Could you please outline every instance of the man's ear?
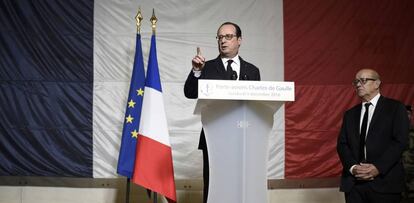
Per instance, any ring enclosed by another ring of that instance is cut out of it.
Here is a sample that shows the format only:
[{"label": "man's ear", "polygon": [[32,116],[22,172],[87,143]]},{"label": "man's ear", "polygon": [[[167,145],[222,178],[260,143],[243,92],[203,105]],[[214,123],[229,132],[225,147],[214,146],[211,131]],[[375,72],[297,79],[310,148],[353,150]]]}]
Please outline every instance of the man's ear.
[{"label": "man's ear", "polygon": [[380,80],[376,80],[375,83],[377,87],[377,89],[379,89],[381,84],[381,81]]}]

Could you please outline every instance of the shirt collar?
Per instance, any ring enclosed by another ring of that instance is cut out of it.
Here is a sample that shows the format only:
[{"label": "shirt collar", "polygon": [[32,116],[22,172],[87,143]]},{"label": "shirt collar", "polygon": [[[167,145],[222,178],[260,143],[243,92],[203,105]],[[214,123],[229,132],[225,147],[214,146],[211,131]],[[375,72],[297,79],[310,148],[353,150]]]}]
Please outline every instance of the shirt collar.
[{"label": "shirt collar", "polygon": [[[375,107],[376,106],[381,95],[380,94],[379,92],[378,94],[369,101],[369,104],[370,103]],[[366,105],[364,104],[368,103],[368,102],[363,102],[362,105]]]},{"label": "shirt collar", "polygon": [[231,58],[221,58],[221,59],[224,65],[225,64],[226,64],[228,60],[233,60],[233,63],[240,65],[240,59],[238,53],[235,57]]}]

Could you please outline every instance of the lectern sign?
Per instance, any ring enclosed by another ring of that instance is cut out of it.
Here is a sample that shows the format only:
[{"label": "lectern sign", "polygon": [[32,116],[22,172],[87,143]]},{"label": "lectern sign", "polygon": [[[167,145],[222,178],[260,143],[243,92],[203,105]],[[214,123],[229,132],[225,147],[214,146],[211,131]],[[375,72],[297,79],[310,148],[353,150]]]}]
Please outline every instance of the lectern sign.
[{"label": "lectern sign", "polygon": [[273,101],[294,101],[294,82],[282,82],[260,81],[251,81],[213,80],[200,80],[198,85],[199,91],[198,98],[201,99],[212,99],[235,100],[250,100]]}]

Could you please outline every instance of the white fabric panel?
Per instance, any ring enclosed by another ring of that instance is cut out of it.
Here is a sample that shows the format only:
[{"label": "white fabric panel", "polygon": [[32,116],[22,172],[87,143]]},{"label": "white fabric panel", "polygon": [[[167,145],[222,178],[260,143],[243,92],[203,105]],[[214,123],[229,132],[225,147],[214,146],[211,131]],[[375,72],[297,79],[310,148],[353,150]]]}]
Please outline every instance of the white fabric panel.
[{"label": "white fabric panel", "polygon": [[145,97],[143,101],[139,133],[144,136],[170,147],[170,141],[165,113],[163,102],[162,92],[149,87],[145,87]]},{"label": "white fabric panel", "polygon": [[[127,96],[134,58],[136,29],[135,18],[139,6],[144,18],[141,29],[145,67],[147,63],[151,33],[149,18],[151,17],[153,8],[158,19],[157,28],[157,52],[166,114],[174,162],[175,177],[179,179],[202,178],[202,155],[197,149],[200,130],[201,130],[200,117],[192,115],[196,101],[185,98],[183,92],[183,84],[191,68],[191,59],[196,53],[196,47],[199,46],[203,55],[208,59],[212,59],[218,56],[217,43],[215,37],[219,25],[227,20],[239,24],[242,30],[243,39],[239,55],[260,68],[262,80],[275,81],[283,81],[283,45],[282,0],[247,0],[243,1],[233,0],[224,1],[204,0],[200,1],[186,0],[153,0],[131,1],[95,0],[94,17],[94,82],[93,120],[94,130],[93,134],[94,144],[94,177],[99,178],[116,176],[116,168]],[[269,164],[269,178],[284,178],[284,110],[280,109],[275,115],[274,131],[271,136]]]},{"label": "white fabric panel", "polygon": [[268,150],[269,148],[268,167],[268,178],[275,179],[280,179],[284,178],[285,151],[285,133],[284,128],[285,130],[284,113],[284,104],[275,114],[274,117],[274,122],[272,131],[269,137],[269,143]]}]

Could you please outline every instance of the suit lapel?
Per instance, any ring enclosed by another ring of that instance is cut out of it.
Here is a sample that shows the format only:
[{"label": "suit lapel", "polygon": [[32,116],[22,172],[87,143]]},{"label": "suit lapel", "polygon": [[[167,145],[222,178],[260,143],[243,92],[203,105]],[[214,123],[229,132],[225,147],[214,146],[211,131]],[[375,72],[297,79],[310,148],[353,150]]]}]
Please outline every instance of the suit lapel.
[{"label": "suit lapel", "polygon": [[[360,132],[360,126],[361,128],[360,124],[362,104],[362,102],[354,113],[354,120],[355,124],[354,122],[355,135],[358,139],[356,140],[359,140]],[[359,146],[359,143],[358,144]]]},{"label": "suit lapel", "polygon": [[225,68],[221,59],[219,55],[215,60],[215,64],[216,70],[218,74],[221,78],[221,79],[225,80],[227,79],[226,76]]},{"label": "suit lapel", "polygon": [[239,80],[244,80],[244,78],[243,78],[246,74],[247,76],[246,63],[239,55],[240,63],[240,69]]},{"label": "suit lapel", "polygon": [[372,117],[371,121],[368,128],[368,132],[367,137],[372,131],[372,125],[373,127],[380,116],[383,109],[383,101],[384,99],[381,95],[378,101],[377,103],[377,107],[376,105],[375,110]]}]

